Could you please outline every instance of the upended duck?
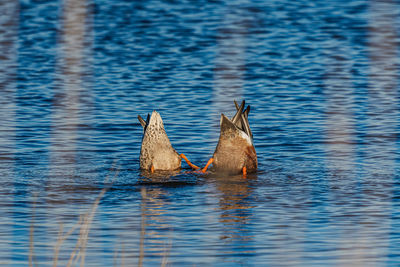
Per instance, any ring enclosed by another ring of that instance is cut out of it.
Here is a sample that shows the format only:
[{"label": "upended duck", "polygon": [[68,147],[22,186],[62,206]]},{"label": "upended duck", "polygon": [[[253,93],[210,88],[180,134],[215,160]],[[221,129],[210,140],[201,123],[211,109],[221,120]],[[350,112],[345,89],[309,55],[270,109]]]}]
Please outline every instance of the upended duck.
[{"label": "upended duck", "polygon": [[250,111],[250,107],[249,104],[245,110],[245,103],[244,99],[239,107],[236,101],[234,101],[237,111],[231,120],[223,114],[221,114],[220,127],[220,137],[214,153],[206,165],[201,171],[205,173],[208,167],[212,162],[214,168],[216,172],[237,173],[243,173],[244,177],[247,173],[256,171],[258,165],[256,152],[253,143],[253,136],[249,126],[248,115]]},{"label": "upended duck", "polygon": [[148,114],[146,121],[139,115],[138,116],[139,121],[144,130],[143,135],[140,156],[140,168],[144,170],[148,170],[153,173],[158,170],[171,171],[181,168],[181,159],[183,158],[188,164],[188,165],[194,169],[198,169],[200,168],[190,162],[184,154],[178,154],[172,146],[164,128],[163,120],[157,111],[153,111],[151,116]]}]

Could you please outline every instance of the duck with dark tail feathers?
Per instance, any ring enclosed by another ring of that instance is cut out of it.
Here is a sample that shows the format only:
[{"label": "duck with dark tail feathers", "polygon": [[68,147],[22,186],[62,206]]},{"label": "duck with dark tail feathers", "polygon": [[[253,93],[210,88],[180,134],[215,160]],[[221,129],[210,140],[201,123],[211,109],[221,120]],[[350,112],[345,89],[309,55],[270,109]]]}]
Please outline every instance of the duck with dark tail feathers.
[{"label": "duck with dark tail feathers", "polygon": [[256,171],[258,165],[256,152],[253,143],[253,136],[249,126],[248,115],[250,111],[250,105],[245,110],[245,101],[243,100],[240,106],[234,101],[237,111],[231,120],[221,113],[220,128],[220,135],[219,140],[212,158],[208,161],[207,165],[203,168],[202,172],[206,172],[208,167],[212,162],[215,171],[229,173],[233,174],[238,173],[242,173],[245,177],[247,173]]}]

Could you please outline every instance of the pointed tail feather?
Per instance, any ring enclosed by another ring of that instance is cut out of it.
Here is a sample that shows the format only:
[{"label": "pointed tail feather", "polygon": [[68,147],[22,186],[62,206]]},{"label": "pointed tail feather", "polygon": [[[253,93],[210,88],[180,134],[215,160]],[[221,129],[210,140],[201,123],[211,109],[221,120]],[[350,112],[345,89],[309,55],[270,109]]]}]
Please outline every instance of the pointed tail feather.
[{"label": "pointed tail feather", "polygon": [[250,111],[250,106],[249,104],[244,112],[246,118],[248,118],[248,115]]},{"label": "pointed tail feather", "polygon": [[232,117],[232,122],[240,128],[242,128],[242,126],[237,124],[239,123],[238,122],[240,123],[238,124],[242,124],[240,122],[240,118],[243,111],[245,105],[245,101],[243,100],[239,108],[238,104],[235,100],[234,101],[237,111],[233,118]]},{"label": "pointed tail feather", "polygon": [[144,119],[139,115],[138,114],[138,119],[143,128],[145,128],[147,124],[145,120],[144,122]]},{"label": "pointed tail feather", "polygon": [[245,131],[248,136],[252,138],[252,132],[251,132],[247,116],[245,116],[245,113],[242,113],[241,115],[242,125],[245,126],[241,129],[244,131]]},{"label": "pointed tail feather", "polygon": [[244,110],[245,105],[245,101],[244,99],[239,107],[238,103],[234,100],[235,106],[237,110],[237,111],[233,118],[232,119],[232,123],[236,125],[239,129],[243,130],[248,136],[252,138],[252,133],[250,129],[248,118],[248,115],[250,111],[250,105]]},{"label": "pointed tail feather", "polygon": [[253,137],[253,136],[250,128],[248,119],[248,115],[250,111],[250,105],[248,105],[246,109],[243,113],[244,117],[243,119],[245,123],[244,123],[246,130],[247,128],[246,132],[252,139]]}]

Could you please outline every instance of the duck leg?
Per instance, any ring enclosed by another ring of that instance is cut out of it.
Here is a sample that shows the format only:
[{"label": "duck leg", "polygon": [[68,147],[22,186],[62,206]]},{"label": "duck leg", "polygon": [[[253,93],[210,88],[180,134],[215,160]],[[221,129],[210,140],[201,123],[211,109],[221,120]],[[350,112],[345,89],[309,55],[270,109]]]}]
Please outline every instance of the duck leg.
[{"label": "duck leg", "polygon": [[195,170],[199,169],[201,168],[191,163],[186,156],[182,153],[181,155],[180,153],[180,157],[184,159],[191,168]]},{"label": "duck leg", "polygon": [[243,178],[247,178],[247,168],[244,166],[242,169]]},{"label": "duck leg", "polygon": [[150,168],[151,173],[154,173],[155,172],[154,165],[151,165],[151,170]]},{"label": "duck leg", "polygon": [[209,166],[214,160],[213,158],[210,158],[206,165],[201,171],[203,173],[204,173],[208,170],[207,169]]}]

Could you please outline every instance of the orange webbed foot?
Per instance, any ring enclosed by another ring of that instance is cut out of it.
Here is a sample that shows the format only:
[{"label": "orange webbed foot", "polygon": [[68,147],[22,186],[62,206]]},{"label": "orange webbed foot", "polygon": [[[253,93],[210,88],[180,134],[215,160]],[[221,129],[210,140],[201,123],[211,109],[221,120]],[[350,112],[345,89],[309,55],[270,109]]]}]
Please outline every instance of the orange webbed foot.
[{"label": "orange webbed foot", "polygon": [[207,169],[212,162],[213,164],[214,159],[212,158],[210,158],[206,165],[201,171],[203,173],[204,173],[208,170]]},{"label": "orange webbed foot", "polygon": [[152,174],[153,173],[155,172],[154,165],[152,165],[150,170]]},{"label": "orange webbed foot", "polygon": [[242,169],[243,178],[247,178],[247,168],[244,166]]},{"label": "orange webbed foot", "polygon": [[186,156],[182,153],[181,155],[180,153],[180,157],[184,159],[191,168],[195,170],[199,169],[201,168],[191,163]]}]

